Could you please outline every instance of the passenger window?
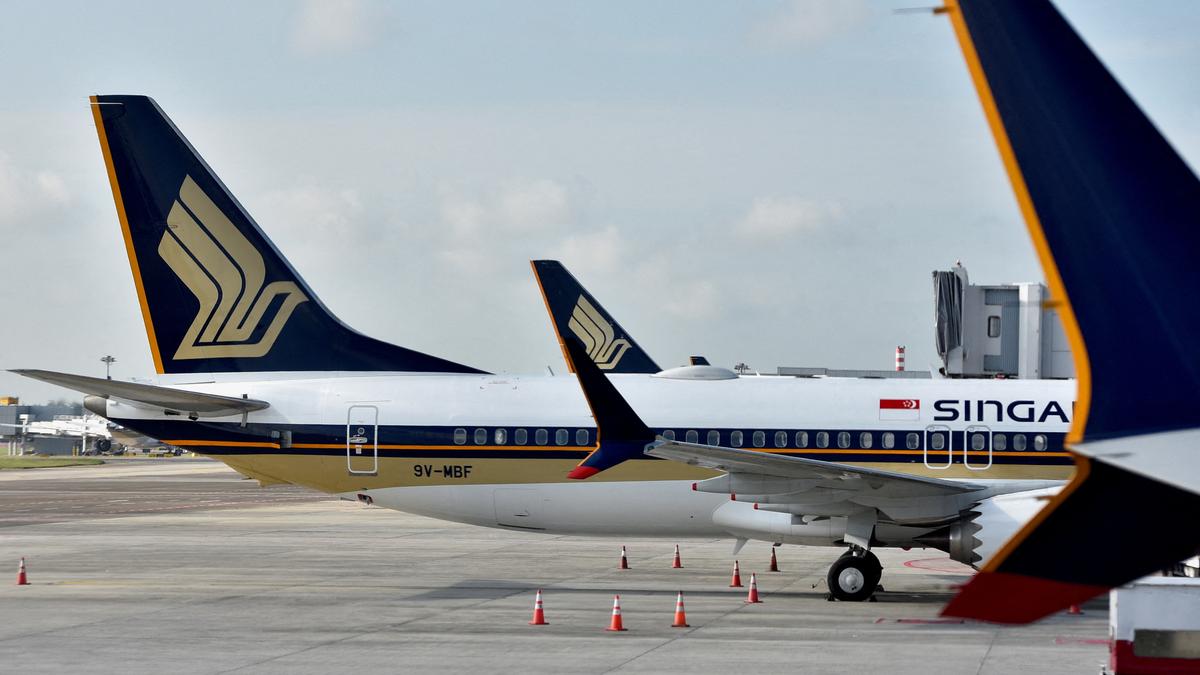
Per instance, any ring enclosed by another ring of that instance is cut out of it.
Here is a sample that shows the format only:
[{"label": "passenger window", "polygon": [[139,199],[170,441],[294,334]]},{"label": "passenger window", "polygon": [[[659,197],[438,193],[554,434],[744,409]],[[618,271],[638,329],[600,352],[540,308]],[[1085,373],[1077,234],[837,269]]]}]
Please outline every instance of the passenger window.
[{"label": "passenger window", "polygon": [[698,443],[699,439],[698,432],[695,430],[687,430],[685,436],[686,442],[691,443]]},{"label": "passenger window", "polygon": [[873,438],[871,432],[861,432],[859,437],[860,447],[864,449],[870,449],[873,444]]},{"label": "passenger window", "polygon": [[809,440],[808,439],[808,433],[805,431],[799,431],[795,433],[795,444],[797,448],[804,448],[808,447]]},{"label": "passenger window", "polygon": [[918,449],[920,446],[920,435],[916,432],[910,432],[906,434],[906,448],[912,450]]},{"label": "passenger window", "polygon": [[765,446],[765,432],[761,431],[753,431],[752,440],[754,447],[760,448]]},{"label": "passenger window", "polygon": [[714,446],[720,446],[720,432],[716,430],[710,430],[707,435],[707,444]]},{"label": "passenger window", "polygon": [[477,428],[474,432],[474,443],[477,445],[482,445],[486,443],[488,435],[487,430],[483,428]]},{"label": "passenger window", "polygon": [[548,440],[548,430],[539,428],[535,432],[535,443],[538,445],[546,445]]},{"label": "passenger window", "polygon": [[943,450],[945,447],[945,438],[942,432],[935,432],[930,434],[930,448],[934,450]]},{"label": "passenger window", "polygon": [[829,433],[824,431],[820,431],[822,432],[817,432],[815,441],[818,448],[827,448],[829,445]]},{"label": "passenger window", "polygon": [[465,428],[456,428],[453,433],[453,438],[454,444],[458,445],[462,445],[466,443],[467,439],[467,433]]},{"label": "passenger window", "polygon": [[837,438],[838,448],[848,448],[850,445],[850,440],[851,436],[849,432],[839,432]]},{"label": "passenger window", "polygon": [[1001,433],[993,434],[993,440],[992,442],[994,451],[1005,451],[1007,448],[1007,438],[1006,434]]},{"label": "passenger window", "polygon": [[974,451],[982,451],[986,449],[986,438],[984,433],[973,433],[971,436],[971,449]]},{"label": "passenger window", "polygon": [[494,431],[494,445],[506,445],[507,435],[506,429],[499,428]]},{"label": "passenger window", "polygon": [[885,449],[893,449],[895,446],[895,437],[894,433],[890,432],[885,432],[882,437],[882,447]]},{"label": "passenger window", "polygon": [[673,441],[676,439],[676,435],[674,429],[668,429],[664,430],[662,434],[663,438],[669,441]]},{"label": "passenger window", "polygon": [[787,433],[783,431],[777,431],[774,436],[774,442],[776,448],[781,448],[786,447],[787,443]]},{"label": "passenger window", "polygon": [[586,429],[578,429],[576,432],[576,445],[581,446],[587,446],[589,443],[589,431]]},{"label": "passenger window", "polygon": [[519,428],[514,431],[514,440],[516,445],[525,445],[527,442],[527,430],[523,428]]},{"label": "passenger window", "polygon": [[743,432],[740,430],[736,430],[731,432],[731,445],[734,447],[741,447],[743,443]]},{"label": "passenger window", "polygon": [[1024,434],[1014,434],[1013,439],[1013,449],[1017,451],[1025,451],[1027,446],[1026,443],[1026,438]]},{"label": "passenger window", "polygon": [[1033,436],[1033,445],[1035,451],[1042,451],[1046,450],[1047,446],[1047,440],[1045,436],[1040,434]]},{"label": "passenger window", "polygon": [[564,429],[557,429],[555,436],[555,444],[561,446],[566,445],[569,439],[569,434],[568,430]]}]

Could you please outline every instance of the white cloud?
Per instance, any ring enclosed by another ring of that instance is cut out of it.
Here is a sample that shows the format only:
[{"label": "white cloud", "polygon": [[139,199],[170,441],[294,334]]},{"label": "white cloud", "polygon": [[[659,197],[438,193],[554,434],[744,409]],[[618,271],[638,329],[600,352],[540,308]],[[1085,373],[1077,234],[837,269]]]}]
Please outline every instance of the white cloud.
[{"label": "white cloud", "polygon": [[314,185],[302,185],[275,190],[264,194],[256,205],[262,215],[261,223],[266,230],[280,232],[289,231],[320,232],[322,237],[355,237],[365,234],[357,222],[363,211],[363,206],[357,190],[350,188],[330,188]]},{"label": "white cloud", "polygon": [[758,22],[752,29],[752,38],[772,46],[809,45],[822,43],[857,25],[867,18],[867,9],[864,0],[791,0],[776,11]]},{"label": "white cloud", "polygon": [[582,274],[607,274],[619,271],[627,246],[617,227],[610,226],[601,230],[567,236],[560,244],[553,248],[550,257],[561,261],[571,269]]},{"label": "white cloud", "polygon": [[324,54],[345,51],[370,43],[373,37],[371,18],[364,3],[359,0],[305,0],[301,4],[292,29],[292,44],[299,52],[307,54]]},{"label": "white cloud", "polygon": [[762,197],[754,200],[749,212],[736,226],[736,231],[743,235],[760,238],[778,238],[802,232],[812,232],[820,229],[829,223],[841,219],[842,211],[838,204],[818,202],[794,197]]},{"label": "white cloud", "polygon": [[23,169],[15,164],[7,154],[0,152],[0,222],[15,222],[19,219],[27,218],[31,215],[67,205],[71,202],[71,196],[64,181],[57,173],[47,170],[36,171]]},{"label": "white cloud", "polygon": [[536,231],[566,224],[571,218],[570,201],[567,189],[557,182],[546,179],[511,183],[503,187],[496,199],[496,211],[503,221],[510,229],[518,231]]}]

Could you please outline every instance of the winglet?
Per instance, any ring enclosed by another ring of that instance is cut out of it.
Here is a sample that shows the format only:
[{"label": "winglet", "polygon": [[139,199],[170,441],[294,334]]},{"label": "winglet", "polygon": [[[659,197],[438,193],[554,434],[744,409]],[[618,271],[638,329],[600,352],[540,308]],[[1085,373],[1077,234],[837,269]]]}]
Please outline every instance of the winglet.
[{"label": "winglet", "polygon": [[[946,0],[946,9],[1054,297],[1075,358],[1079,392],[1068,443],[1076,455],[1076,474],[1070,483],[984,566],[947,606],[944,614],[1007,623],[1028,623],[1193,554],[1200,540],[1194,531],[1172,525],[1163,513],[1195,513],[1200,506],[1200,486],[1182,468],[1191,461],[1200,414],[1200,360],[1188,338],[1200,332],[1194,297],[1200,292],[1200,267],[1193,262],[1200,245],[1200,181],[1054,7],[1045,0],[1007,3],[978,0]],[[1130,368],[1130,354],[1154,354],[1154,368]]]},{"label": "winglet", "polygon": [[586,479],[629,459],[644,457],[645,446],[654,441],[654,435],[619,392],[591,359],[581,341],[573,336],[568,336],[563,344],[569,364],[573,364],[582,390],[594,417],[597,429],[597,448],[567,475],[572,479]]}]

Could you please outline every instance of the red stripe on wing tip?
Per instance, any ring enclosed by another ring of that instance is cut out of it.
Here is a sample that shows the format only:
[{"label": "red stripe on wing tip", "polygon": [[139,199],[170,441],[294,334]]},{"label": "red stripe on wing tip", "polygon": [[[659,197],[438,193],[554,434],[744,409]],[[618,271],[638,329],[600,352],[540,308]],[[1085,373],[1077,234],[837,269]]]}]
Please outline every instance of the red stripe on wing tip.
[{"label": "red stripe on wing tip", "polygon": [[1007,624],[1027,624],[1090,599],[1109,590],[1109,587],[1070,583],[1023,575],[999,572],[980,572],[967,583],[950,601],[942,611],[940,615]]},{"label": "red stripe on wing tip", "polygon": [[570,479],[575,479],[580,480],[588,478],[600,472],[599,470],[588,466],[576,466],[566,475]]}]

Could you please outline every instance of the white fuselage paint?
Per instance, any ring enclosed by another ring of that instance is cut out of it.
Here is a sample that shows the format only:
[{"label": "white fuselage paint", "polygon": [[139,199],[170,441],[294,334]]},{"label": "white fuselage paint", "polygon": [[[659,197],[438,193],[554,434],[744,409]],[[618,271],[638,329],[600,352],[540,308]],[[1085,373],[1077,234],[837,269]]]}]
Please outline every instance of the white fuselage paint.
[{"label": "white fuselage paint", "polygon": [[[1038,423],[1037,417],[1051,402],[1071,415],[1075,381],[854,379],[757,376],[708,381],[676,380],[643,375],[613,375],[610,379],[650,427],[683,429],[744,428],[749,449],[751,430],[798,429],[922,430],[929,425],[941,425],[958,432],[980,425],[994,432],[1065,433],[1070,425],[1056,414]],[[837,517],[808,525],[789,515],[755,510],[751,504],[730,501],[728,495],[695,492],[688,481],[568,481],[561,482],[539,483],[411,486],[372,488],[368,496],[376,505],[458,522],[580,535],[693,536],[752,536],[758,526],[768,529],[757,538],[828,545],[841,537]],[[379,409],[379,425],[407,425],[551,428],[595,425],[575,378],[470,375],[313,373],[249,373],[159,377],[157,384],[208,393],[269,401],[270,408],[249,414],[250,423],[345,425],[348,406],[367,403]],[[109,415],[134,428],[138,419],[164,421],[163,413],[110,400]],[[910,420],[881,420],[880,399],[913,399],[921,403]],[[958,408],[957,420],[936,420],[935,401],[998,401],[1001,405],[944,404],[942,410]],[[989,469],[972,472],[971,483],[990,484]],[[986,419],[966,419],[963,408],[983,409]],[[181,438],[188,438],[187,421],[174,416]],[[1012,402],[1023,402],[1015,408],[1016,420],[1004,412]],[[759,523],[740,530],[736,523]],[[239,416],[214,421],[238,422]]]}]

